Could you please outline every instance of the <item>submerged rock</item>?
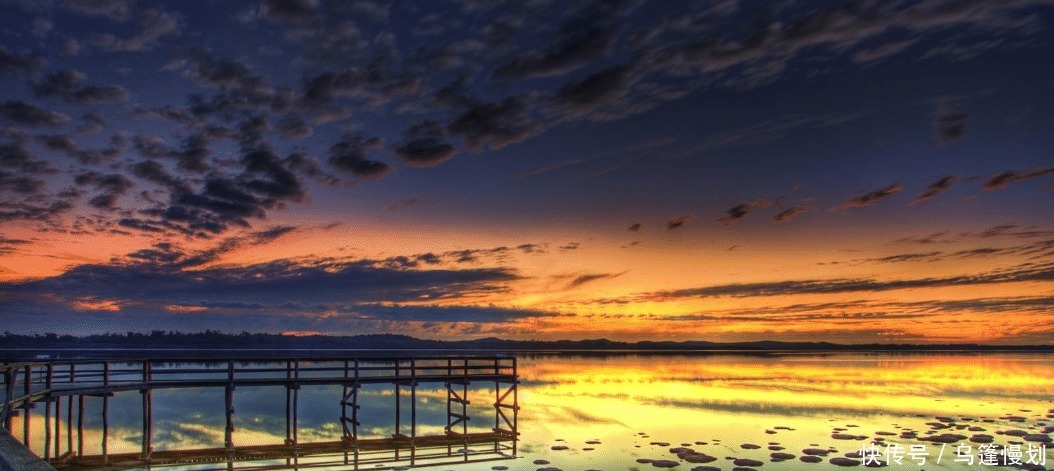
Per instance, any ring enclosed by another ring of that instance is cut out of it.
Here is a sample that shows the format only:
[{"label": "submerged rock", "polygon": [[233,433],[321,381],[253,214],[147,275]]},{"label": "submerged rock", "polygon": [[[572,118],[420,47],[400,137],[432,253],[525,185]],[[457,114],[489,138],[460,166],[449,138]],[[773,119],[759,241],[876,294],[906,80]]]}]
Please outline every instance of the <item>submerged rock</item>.
[{"label": "submerged rock", "polygon": [[849,467],[854,466],[858,466],[862,463],[860,460],[843,457],[834,457],[829,460],[829,463],[839,466]]},{"label": "submerged rock", "polygon": [[778,460],[788,460],[793,459],[796,457],[794,454],[779,452],[775,452],[770,454],[770,458]]},{"label": "submerged rock", "polygon": [[740,445],[741,448],[750,450],[753,449],[759,449],[762,447],[759,445],[749,443],[745,443]]},{"label": "submerged rock", "polygon": [[733,461],[733,464],[737,466],[751,467],[755,467],[762,466],[764,463],[760,461],[752,459],[746,458],[740,458]]},{"label": "submerged rock", "polygon": [[975,443],[992,443],[994,439],[993,435],[983,434],[975,434],[969,438],[969,441]]},{"label": "submerged rock", "polygon": [[824,459],[819,456],[809,455],[804,455],[799,458],[800,461],[808,463],[819,463],[823,461],[823,460]]},{"label": "submerged rock", "polygon": [[680,465],[680,463],[675,461],[669,460],[655,460],[651,463],[653,467],[662,468],[672,468]]}]

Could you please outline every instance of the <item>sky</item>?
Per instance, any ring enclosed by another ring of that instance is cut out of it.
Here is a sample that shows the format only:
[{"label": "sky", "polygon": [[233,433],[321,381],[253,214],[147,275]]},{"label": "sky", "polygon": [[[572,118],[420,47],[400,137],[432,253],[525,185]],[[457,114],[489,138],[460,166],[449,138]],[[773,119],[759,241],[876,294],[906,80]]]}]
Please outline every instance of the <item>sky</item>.
[{"label": "sky", "polygon": [[1054,338],[1054,42],[1054,2],[1047,0],[787,1],[365,1],[285,0],[162,2],[144,0],[0,0],[0,266],[0,318],[7,332],[73,334],[162,330],[344,335],[390,333],[440,339],[480,338],[935,343],[1050,344]]}]

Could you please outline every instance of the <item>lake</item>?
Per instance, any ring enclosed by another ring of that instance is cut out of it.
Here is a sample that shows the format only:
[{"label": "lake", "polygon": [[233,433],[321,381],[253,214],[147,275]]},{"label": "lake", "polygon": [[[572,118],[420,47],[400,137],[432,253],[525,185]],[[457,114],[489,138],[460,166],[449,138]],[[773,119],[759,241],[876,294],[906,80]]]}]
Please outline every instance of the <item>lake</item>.
[{"label": "lake", "polygon": [[[363,385],[357,392],[357,436],[380,443],[397,433],[408,435],[412,424],[420,451],[362,450],[357,469],[406,468],[412,466],[469,470],[558,468],[563,470],[732,469],[828,469],[837,465],[885,464],[891,469],[982,469],[1006,462],[1035,470],[1054,466],[1054,356],[1023,354],[638,354],[519,354],[516,419],[517,441],[483,437],[503,421],[493,404],[508,388],[483,381],[450,387],[468,401],[463,410],[469,418],[451,429],[480,437],[479,443],[438,441],[462,407],[443,383],[421,383],[410,397],[410,388],[376,384]],[[103,440],[102,405],[107,402],[106,446],[108,454],[139,454],[143,446],[143,393],[125,390],[108,398],[86,397],[81,434],[65,421],[78,415],[66,400],[60,404],[59,431],[47,433],[42,406],[29,415],[30,447],[38,455],[61,456],[72,449],[99,455]],[[201,388],[152,390],[150,443],[155,456],[171,450],[223,449],[226,439],[224,388]],[[232,392],[232,441],[235,446],[283,445],[290,436],[285,386],[239,386]],[[341,399],[348,397],[342,385],[304,385],[296,393],[296,441],[305,451],[340,442],[343,434]],[[343,451],[291,457],[266,454],[260,447],[260,460],[230,462],[232,469],[356,469],[356,457]],[[228,463],[205,463],[152,469],[228,469]],[[24,415],[13,419],[12,434],[23,439]]]}]

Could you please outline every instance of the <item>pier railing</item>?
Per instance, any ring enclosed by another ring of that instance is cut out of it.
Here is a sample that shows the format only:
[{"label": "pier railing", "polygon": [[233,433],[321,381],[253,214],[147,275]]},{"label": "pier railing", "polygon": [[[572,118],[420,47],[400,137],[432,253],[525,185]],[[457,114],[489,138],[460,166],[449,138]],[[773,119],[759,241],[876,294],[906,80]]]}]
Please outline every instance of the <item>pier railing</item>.
[{"label": "pier railing", "polygon": [[[409,449],[412,465],[417,447],[494,442],[494,451],[504,450],[499,443],[511,440],[508,450],[515,455],[518,410],[516,357],[469,357],[258,359],[159,358],[141,359],[27,362],[0,366],[3,379],[4,402],[0,414],[0,423],[13,434],[12,418],[23,413],[23,443],[30,443],[29,413],[39,403],[45,404],[45,444],[42,457],[60,469],[89,469],[96,462],[112,467],[111,458],[127,465],[159,466],[183,462],[181,453],[153,453],[153,391],[157,389],[188,388],[224,388],[226,424],[225,447],[214,450],[195,450],[194,460],[238,461],[260,453],[239,453],[247,448],[234,443],[233,396],[238,387],[277,386],[285,387],[286,441],[267,449],[271,452],[300,458],[307,450],[352,453],[357,461],[360,451],[394,450]],[[343,394],[338,407],[344,439],[326,446],[305,447],[298,438],[298,391],[305,386],[342,386]],[[143,443],[137,459],[107,454],[107,442],[109,398],[118,392],[137,391],[142,395]],[[366,385],[386,385],[394,388],[394,434],[389,438],[359,438],[359,389]],[[417,386],[424,383],[443,383],[447,398],[445,435],[438,437],[418,436],[417,411]],[[470,383],[494,383],[494,426],[489,433],[468,433],[468,396]],[[102,397],[102,454],[84,454],[83,431],[86,397]],[[402,398],[410,397],[410,424],[403,424]],[[63,438],[61,423],[64,412],[66,433]]]}]

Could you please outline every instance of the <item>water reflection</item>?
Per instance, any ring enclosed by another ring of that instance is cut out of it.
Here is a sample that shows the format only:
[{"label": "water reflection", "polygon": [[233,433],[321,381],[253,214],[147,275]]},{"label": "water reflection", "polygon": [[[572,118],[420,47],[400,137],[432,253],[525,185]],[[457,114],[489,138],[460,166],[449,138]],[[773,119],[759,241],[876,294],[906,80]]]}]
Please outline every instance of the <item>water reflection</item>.
[{"label": "water reflection", "polygon": [[[232,400],[232,442],[243,454],[234,459],[215,458],[214,465],[187,465],[183,469],[394,468],[446,463],[442,469],[489,470],[498,465],[518,469],[658,469],[667,465],[686,470],[705,465],[727,470],[737,466],[767,469],[827,469],[832,464],[863,466],[862,448],[923,447],[930,456],[923,466],[905,456],[882,454],[875,459],[894,469],[984,469],[981,447],[997,453],[1019,450],[1021,468],[1034,451],[1035,467],[1054,467],[1054,450],[1048,442],[1054,429],[1054,357],[1043,355],[844,355],[693,355],[529,356],[518,358],[518,440],[437,445],[429,448],[390,447],[369,457],[364,446],[358,456],[348,450],[341,403],[350,392],[341,385],[314,385],[292,390],[279,386],[236,387]],[[408,387],[365,383],[357,391],[356,436],[381,444],[404,443],[412,424],[417,437],[447,437],[449,428],[469,435],[489,433],[505,424],[493,405],[508,389],[477,381],[469,385],[421,384],[412,393]],[[225,391],[222,387],[153,391],[152,457],[187,450],[224,450],[226,444]],[[98,454],[105,436],[110,455],[141,456],[143,410],[140,391],[124,391],[109,397],[87,397],[83,436],[76,433],[79,406],[73,406],[73,436],[85,441],[85,453]],[[69,431],[46,439],[42,404],[31,413],[32,450],[57,457],[68,450]],[[286,396],[295,392],[298,404],[295,433],[287,429]],[[110,418],[106,433],[99,413],[104,401],[109,401]],[[299,445],[298,453],[275,456],[291,439]],[[450,397],[467,397],[463,423],[456,420],[461,404]],[[69,403],[63,401],[59,423],[66,428]],[[16,433],[22,425],[21,416],[13,423]]]}]

